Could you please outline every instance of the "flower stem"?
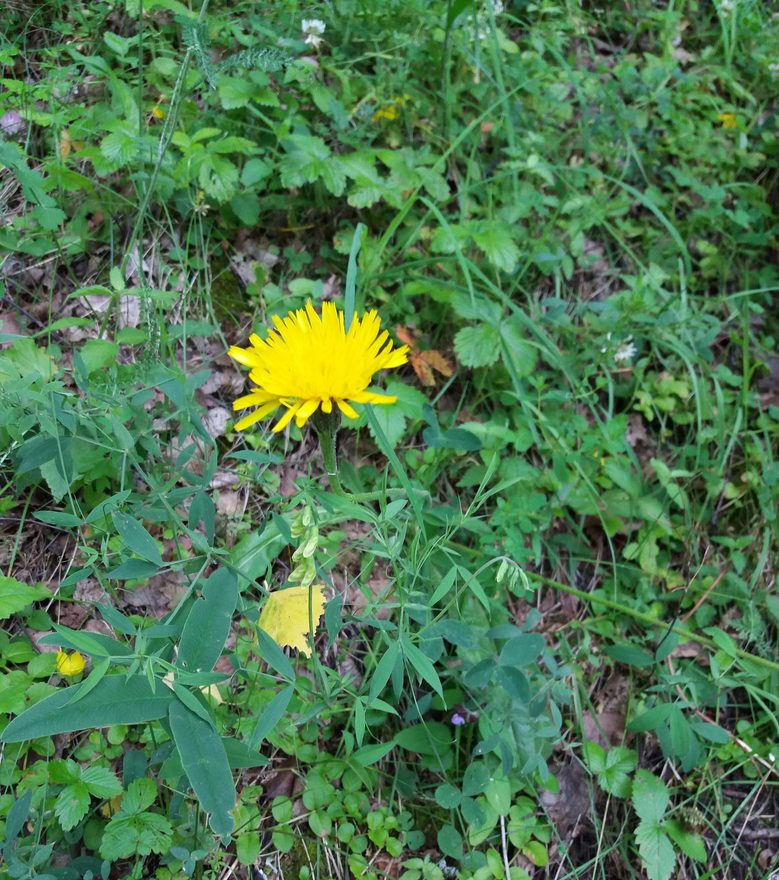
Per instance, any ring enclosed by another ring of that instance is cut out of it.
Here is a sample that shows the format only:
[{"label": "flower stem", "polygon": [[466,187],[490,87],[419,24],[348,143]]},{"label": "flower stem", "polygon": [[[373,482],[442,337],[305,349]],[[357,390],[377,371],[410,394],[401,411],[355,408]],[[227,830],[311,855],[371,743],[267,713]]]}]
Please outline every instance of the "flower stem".
[{"label": "flower stem", "polygon": [[331,488],[334,493],[341,496],[347,495],[341,484],[338,473],[337,459],[335,447],[337,428],[333,429],[328,426],[323,429],[318,431],[319,442],[323,457],[328,480]]}]

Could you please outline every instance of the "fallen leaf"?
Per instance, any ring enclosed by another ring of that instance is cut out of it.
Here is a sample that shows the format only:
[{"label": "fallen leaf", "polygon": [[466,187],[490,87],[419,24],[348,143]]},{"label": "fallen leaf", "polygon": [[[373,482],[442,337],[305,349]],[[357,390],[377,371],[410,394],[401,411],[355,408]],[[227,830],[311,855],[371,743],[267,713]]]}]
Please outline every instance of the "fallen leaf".
[{"label": "fallen leaf", "polygon": [[[292,647],[305,654],[309,649],[307,637],[310,631],[312,620],[315,627],[324,611],[325,602],[323,585],[312,585],[311,587],[301,586],[292,587],[270,593],[263,607],[257,624],[280,645]],[[309,594],[311,607],[311,617],[309,617]]]},{"label": "fallen leaf", "polygon": [[409,361],[420,381],[425,386],[432,387],[436,385],[434,370],[445,377],[452,376],[453,368],[445,356],[435,349],[430,349],[422,351],[418,348],[416,339],[409,329],[401,325],[396,325],[396,336],[409,347]]}]

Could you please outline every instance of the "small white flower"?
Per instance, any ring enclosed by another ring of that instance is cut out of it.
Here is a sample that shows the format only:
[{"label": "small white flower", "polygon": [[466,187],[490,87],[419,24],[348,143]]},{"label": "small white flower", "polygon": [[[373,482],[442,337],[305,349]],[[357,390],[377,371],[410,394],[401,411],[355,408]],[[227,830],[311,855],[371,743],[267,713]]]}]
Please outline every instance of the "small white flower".
[{"label": "small white flower", "polygon": [[621,343],[617,348],[614,354],[614,361],[617,363],[629,363],[634,359],[637,353],[637,348],[628,336],[628,339]]},{"label": "small white flower", "polygon": [[728,17],[734,10],[735,6],[735,0],[720,0],[719,10],[721,15],[724,17]]},{"label": "small white flower", "polygon": [[300,26],[304,36],[304,42],[316,49],[323,41],[322,36],[327,26],[322,20],[316,19],[303,19]]},{"label": "small white flower", "polygon": [[773,76],[779,76],[779,62],[773,62],[768,65],[768,69],[769,73]]}]

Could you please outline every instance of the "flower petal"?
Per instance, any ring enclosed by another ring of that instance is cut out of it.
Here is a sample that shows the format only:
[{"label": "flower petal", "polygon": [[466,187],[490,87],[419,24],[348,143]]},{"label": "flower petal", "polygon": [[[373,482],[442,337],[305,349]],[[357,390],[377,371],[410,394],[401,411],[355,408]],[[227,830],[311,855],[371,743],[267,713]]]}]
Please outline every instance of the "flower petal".
[{"label": "flower petal", "polygon": [[345,400],[338,398],[336,402],[339,408],[348,418],[352,419],[356,419],[360,416],[358,414]]}]

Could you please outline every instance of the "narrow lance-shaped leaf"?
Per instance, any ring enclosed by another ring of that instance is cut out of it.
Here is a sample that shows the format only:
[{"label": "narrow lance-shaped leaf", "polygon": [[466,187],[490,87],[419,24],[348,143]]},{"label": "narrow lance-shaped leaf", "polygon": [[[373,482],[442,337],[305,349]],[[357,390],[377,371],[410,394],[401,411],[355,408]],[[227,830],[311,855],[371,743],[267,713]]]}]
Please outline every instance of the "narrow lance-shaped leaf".
[{"label": "narrow lance-shaped leaf", "polygon": [[180,668],[192,672],[196,671],[209,672],[213,669],[221,653],[230,630],[232,615],[236,607],[238,596],[237,580],[235,574],[224,568],[220,568],[207,579],[203,588],[203,596],[195,602],[187,618],[180,642],[177,663]]},{"label": "narrow lance-shaped leaf", "polygon": [[10,722],[0,736],[0,742],[16,742],[96,727],[105,727],[116,724],[131,724],[160,719],[166,715],[173,696],[168,688],[159,682],[155,693],[145,677],[140,675],[129,676],[114,675],[103,678],[84,699],[71,702],[84,684],[63,689],[31,707]]},{"label": "narrow lance-shaped leaf", "polygon": [[210,815],[209,824],[216,834],[222,835],[231,833],[234,823],[230,813],[235,805],[236,792],[223,742],[212,726],[192,712],[177,699],[170,704],[169,715],[171,730],[185,773],[201,805]]}]

